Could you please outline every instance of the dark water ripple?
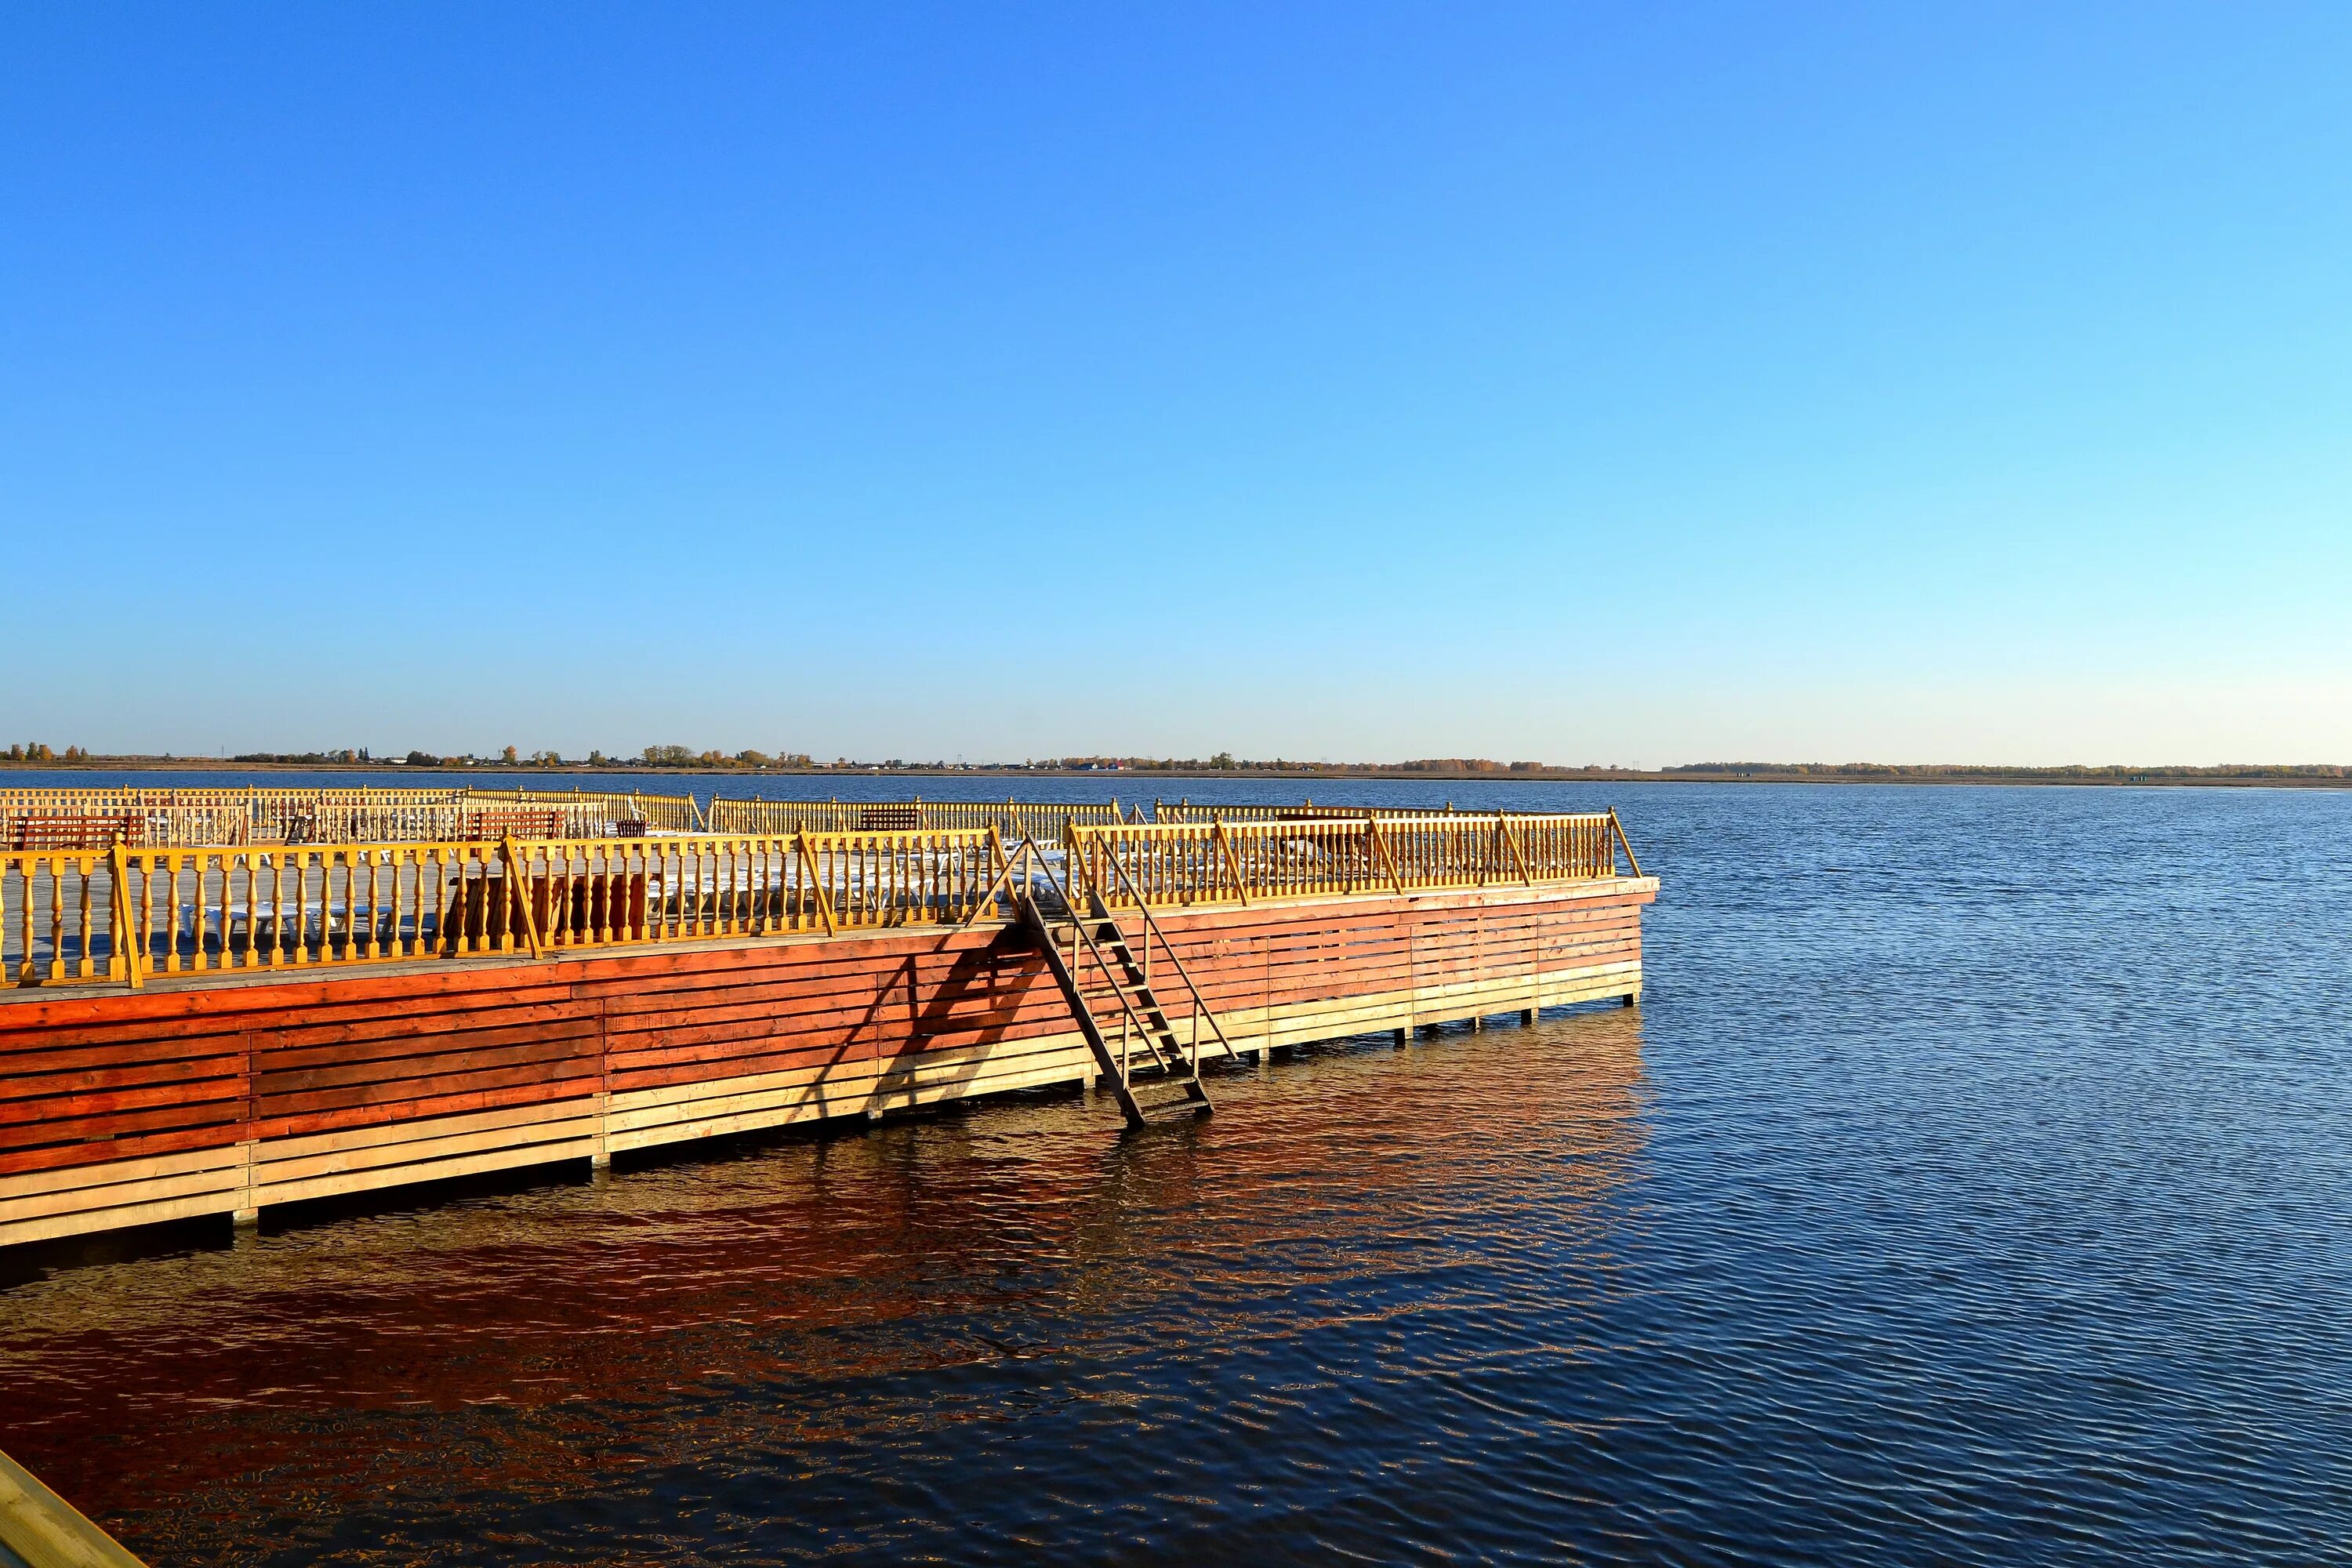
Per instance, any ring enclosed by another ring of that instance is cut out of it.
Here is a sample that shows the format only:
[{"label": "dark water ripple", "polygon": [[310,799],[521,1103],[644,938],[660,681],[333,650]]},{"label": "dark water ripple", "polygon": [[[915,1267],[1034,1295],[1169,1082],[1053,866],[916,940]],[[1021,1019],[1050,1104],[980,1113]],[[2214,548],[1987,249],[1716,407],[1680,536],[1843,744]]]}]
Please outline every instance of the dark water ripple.
[{"label": "dark water ripple", "polygon": [[1211,1122],[1122,1143],[1107,1108],[1050,1096],[837,1135],[748,1143],[619,1174],[312,1217],[243,1246],[96,1244],[0,1275],[0,1442],[162,1563],[942,1562],[2221,1563],[2352,1561],[2352,795],[2284,793],[1619,787],[1612,792],[1669,889],[1652,922],[1651,993],[1640,1013],[1599,1009],[1418,1044],[1329,1047],[1223,1079]]}]

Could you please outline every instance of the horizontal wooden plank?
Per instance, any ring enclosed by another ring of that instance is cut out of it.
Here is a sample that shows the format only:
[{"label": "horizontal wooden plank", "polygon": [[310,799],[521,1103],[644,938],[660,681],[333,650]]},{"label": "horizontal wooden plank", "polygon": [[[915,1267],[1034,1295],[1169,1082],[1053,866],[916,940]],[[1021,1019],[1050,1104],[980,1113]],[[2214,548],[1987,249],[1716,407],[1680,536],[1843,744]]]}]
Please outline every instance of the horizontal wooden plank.
[{"label": "horizontal wooden plank", "polygon": [[245,1168],[241,1162],[232,1166],[122,1181],[115,1180],[39,1193],[0,1197],[0,1230],[18,1222],[129,1205],[177,1200],[200,1194],[241,1192],[245,1184]]},{"label": "horizontal wooden plank", "polygon": [[242,1202],[236,1192],[198,1194],[155,1201],[131,1202],[0,1225],[0,1246],[12,1246],[114,1229],[232,1213]]},{"label": "horizontal wooden plank", "polygon": [[228,1169],[243,1170],[247,1156],[240,1145],[228,1144],[128,1159],[89,1162],[68,1167],[0,1175],[0,1201],[60,1190],[174,1177],[191,1173]]},{"label": "horizontal wooden plank", "polygon": [[[242,1052],[233,1056],[198,1057],[160,1061],[141,1061],[111,1066],[85,1066],[59,1071],[46,1070],[0,1074],[0,1104],[38,1099],[51,1104],[67,1098],[210,1081],[231,1081],[242,1078],[245,1063]],[[44,1112],[37,1107],[13,1120],[37,1120]]]},{"label": "horizontal wooden plank", "polygon": [[593,1080],[574,1077],[488,1088],[467,1087],[404,1100],[398,1099],[257,1118],[251,1125],[252,1135],[265,1140],[322,1133],[344,1129],[467,1113],[578,1097],[592,1089]]},{"label": "horizontal wooden plank", "polygon": [[0,1176],[58,1171],[183,1152],[234,1147],[247,1133],[236,1120],[222,1121],[142,1131],[114,1136],[73,1140],[69,1131],[50,1143],[0,1150]]},{"label": "horizontal wooden plank", "polygon": [[[263,1202],[285,1201],[273,1194],[291,1184],[349,1173],[411,1167],[495,1152],[560,1144],[567,1147],[597,1137],[598,1122],[593,1101],[583,1113],[578,1100],[556,1102],[567,1110],[562,1115],[551,1112],[543,1119],[425,1138],[411,1138],[392,1142],[357,1142],[347,1147],[290,1156],[263,1145],[254,1165],[254,1182]],[[399,1180],[435,1179],[405,1173]]]},{"label": "horizontal wooden plank", "polygon": [[594,1114],[594,1096],[575,1096],[562,1099],[545,1099],[499,1108],[329,1131],[273,1138],[257,1145],[257,1160],[297,1159],[358,1147],[377,1147],[515,1127],[556,1119]]},{"label": "horizontal wooden plank", "polygon": [[560,1161],[588,1158],[597,1152],[593,1139],[583,1138],[566,1142],[531,1143],[459,1157],[427,1161],[385,1168],[372,1168],[276,1184],[257,1190],[257,1195],[263,1205],[314,1200],[428,1181],[438,1181]]},{"label": "horizontal wooden plank", "polygon": [[357,1085],[402,1084],[438,1079],[456,1073],[486,1073],[520,1064],[592,1058],[595,1056],[595,1030],[567,1023],[447,1037],[420,1045],[413,1054],[395,1058],[370,1057],[346,1063],[284,1070],[257,1061],[252,1081],[253,1093],[266,1102]]},{"label": "horizontal wooden plank", "polygon": [[186,1129],[241,1118],[247,1103],[240,1090],[225,1098],[179,1100],[148,1107],[120,1108],[80,1114],[61,1113],[44,1121],[0,1124],[0,1152],[33,1148],[64,1141],[89,1142],[121,1140],[132,1135]]}]

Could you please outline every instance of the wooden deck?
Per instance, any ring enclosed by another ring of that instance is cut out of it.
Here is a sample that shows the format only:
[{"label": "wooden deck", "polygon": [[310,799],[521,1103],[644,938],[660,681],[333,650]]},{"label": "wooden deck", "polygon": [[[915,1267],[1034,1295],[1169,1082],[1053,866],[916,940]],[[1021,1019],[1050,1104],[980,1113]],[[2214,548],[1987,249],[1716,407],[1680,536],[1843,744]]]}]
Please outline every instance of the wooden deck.
[{"label": "wooden deck", "polygon": [[[201,1215],[251,1216],[267,1206],[560,1161],[592,1160],[689,1140],[1083,1079],[1097,1070],[1034,937],[982,903],[974,921],[877,930],[705,931],[698,940],[279,968],[143,973],[144,987],[47,985],[0,993],[0,1246]],[[1640,994],[1642,907],[1655,898],[1656,880],[1595,866],[1548,873],[1509,831],[1478,886],[1413,889],[1409,844],[1358,823],[1371,848],[1300,896],[1269,896],[1255,860],[1214,839],[1234,880],[1215,901],[1152,903],[1159,924],[1235,1047],[1244,1050]],[[1166,860],[1171,830],[1108,829]],[[1364,887],[1368,867],[1394,888]]]}]

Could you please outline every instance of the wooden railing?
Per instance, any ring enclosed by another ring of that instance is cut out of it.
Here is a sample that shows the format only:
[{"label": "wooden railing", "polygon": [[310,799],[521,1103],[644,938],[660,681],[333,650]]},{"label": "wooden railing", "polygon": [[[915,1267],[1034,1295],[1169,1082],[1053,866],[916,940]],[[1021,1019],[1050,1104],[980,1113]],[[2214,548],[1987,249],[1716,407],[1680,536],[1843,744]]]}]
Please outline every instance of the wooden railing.
[{"label": "wooden railing", "polygon": [[1073,820],[1083,826],[1114,826],[1129,820],[1118,801],[1071,805],[1026,802],[942,802],[916,799],[900,802],[744,800],[713,799],[707,815],[712,831],[782,833],[878,830],[953,831],[992,829],[1008,840],[1029,837],[1041,843],[1058,842],[1066,825]]},{"label": "wooden railing", "polygon": [[100,847],[118,840],[135,847],[209,847],[274,843],[365,843],[455,840],[478,837],[478,826],[507,805],[561,814],[562,831],[569,837],[609,837],[627,825],[656,832],[699,832],[705,826],[691,795],[463,788],[408,790],[0,790],[0,848],[71,847],[91,839]]},{"label": "wooden railing", "polygon": [[1606,814],[1307,817],[1265,822],[1175,823],[1077,828],[1068,852],[1077,863],[1076,875],[1110,901],[1170,905],[1519,885],[1603,879],[1618,875],[1616,857],[1621,847],[1634,875],[1640,873],[1613,812]]},{"label": "wooden railing", "polygon": [[1216,805],[1191,803],[1188,799],[1174,803],[1154,800],[1151,821],[1160,824],[1206,824],[1220,820],[1230,822],[1286,821],[1316,818],[1417,817],[1454,817],[1471,814],[1458,813],[1451,804],[1442,807],[1412,807],[1319,805],[1310,801],[1297,805]]},{"label": "wooden railing", "polygon": [[993,831],[602,838],[587,840],[412,843],[54,852],[0,855],[0,972],[17,984],[143,983],[148,976],[315,967],[528,952],[535,954],[657,942],[968,921],[1004,859]]},{"label": "wooden railing", "polygon": [[[160,847],[132,845],[0,853],[0,979],[21,985],[145,982],[146,977],[614,947],[633,944],[971,921],[997,916],[1008,863],[1005,833],[994,826],[914,830]],[[1062,850],[1076,880],[1114,904],[1165,906],[1549,883],[1614,877],[1620,851],[1635,877],[1642,873],[1613,813],[1601,815],[1302,818],[1273,823],[1066,825]]]},{"label": "wooden railing", "polygon": [[112,785],[94,787],[0,787],[0,815],[43,807],[94,813],[163,805],[236,805],[257,800],[359,805],[451,804],[462,800],[469,792],[465,786],[368,788],[244,786],[164,787]]},{"label": "wooden railing", "polygon": [[545,808],[577,810],[607,823],[641,822],[651,831],[667,833],[695,833],[720,830],[709,820],[692,795],[667,795],[644,792],[597,792],[540,790],[522,788],[480,788],[467,791],[467,799],[477,802],[504,802]]}]

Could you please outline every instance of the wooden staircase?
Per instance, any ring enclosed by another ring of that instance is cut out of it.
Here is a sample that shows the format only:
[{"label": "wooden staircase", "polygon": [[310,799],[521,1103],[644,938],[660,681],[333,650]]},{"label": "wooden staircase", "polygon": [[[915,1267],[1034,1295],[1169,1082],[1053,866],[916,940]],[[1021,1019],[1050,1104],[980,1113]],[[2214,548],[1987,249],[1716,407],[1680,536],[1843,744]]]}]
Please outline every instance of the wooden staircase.
[{"label": "wooden staircase", "polygon": [[[1144,904],[1138,900],[1132,911],[1141,934],[1133,937],[1097,889],[1088,888],[1080,899],[1047,872],[1043,889],[1034,873],[1013,886],[1013,897],[1023,920],[1039,941],[1052,973],[1097,1062],[1100,1079],[1114,1093],[1130,1128],[1209,1114],[1214,1108],[1200,1073],[1206,1029],[1208,1052],[1237,1057],[1220,1025]],[[1150,953],[1154,940],[1192,1000],[1188,1038],[1180,1033],[1152,984]],[[1033,845],[1024,844],[1032,868],[1043,864]],[[1084,979],[1100,978],[1091,995]]]}]

